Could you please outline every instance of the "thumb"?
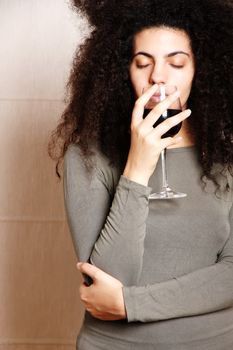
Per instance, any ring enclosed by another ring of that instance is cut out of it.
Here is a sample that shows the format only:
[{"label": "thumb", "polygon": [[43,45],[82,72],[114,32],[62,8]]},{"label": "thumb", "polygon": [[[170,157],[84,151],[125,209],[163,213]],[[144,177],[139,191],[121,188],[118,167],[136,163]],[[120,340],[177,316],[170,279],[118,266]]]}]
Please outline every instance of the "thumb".
[{"label": "thumb", "polygon": [[77,266],[80,272],[87,275],[91,277],[94,282],[101,273],[104,274],[104,272],[95,266],[91,264],[85,262],[83,263],[78,263]]}]

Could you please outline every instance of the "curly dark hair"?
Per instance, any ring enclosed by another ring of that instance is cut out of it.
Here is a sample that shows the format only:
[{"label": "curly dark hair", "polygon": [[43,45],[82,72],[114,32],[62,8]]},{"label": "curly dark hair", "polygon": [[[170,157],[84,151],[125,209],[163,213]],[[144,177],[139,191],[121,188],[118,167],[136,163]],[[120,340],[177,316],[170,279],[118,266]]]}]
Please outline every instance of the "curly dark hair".
[{"label": "curly dark hair", "polygon": [[69,101],[61,120],[50,141],[50,155],[57,160],[57,171],[67,149],[71,143],[78,143],[84,155],[88,157],[91,153],[92,144],[97,145],[113,164],[124,167],[130,144],[130,136],[129,132],[132,110],[134,103],[134,95],[129,76],[129,67],[132,56],[134,35],[146,28],[163,26],[183,30],[188,34],[194,55],[196,70],[188,105],[192,112],[189,122],[195,136],[198,153],[204,176],[216,182],[216,175],[212,172],[214,163],[220,164],[222,169],[232,170],[233,150],[233,45],[233,2],[229,0],[163,0],[162,4],[157,0],[74,0],[73,5],[75,10],[88,19],[92,29],[90,35],[76,52],[68,85],[69,93]]}]

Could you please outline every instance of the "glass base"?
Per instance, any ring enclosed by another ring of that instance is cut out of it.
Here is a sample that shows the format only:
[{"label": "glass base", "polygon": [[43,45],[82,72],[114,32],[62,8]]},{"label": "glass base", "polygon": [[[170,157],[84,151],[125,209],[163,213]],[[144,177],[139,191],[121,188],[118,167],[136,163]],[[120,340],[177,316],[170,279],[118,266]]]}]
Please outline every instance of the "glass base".
[{"label": "glass base", "polygon": [[149,196],[149,200],[158,199],[170,199],[179,198],[183,198],[187,196],[187,194],[180,192],[176,192],[171,189],[168,187],[161,189],[161,192],[155,193],[150,194]]}]

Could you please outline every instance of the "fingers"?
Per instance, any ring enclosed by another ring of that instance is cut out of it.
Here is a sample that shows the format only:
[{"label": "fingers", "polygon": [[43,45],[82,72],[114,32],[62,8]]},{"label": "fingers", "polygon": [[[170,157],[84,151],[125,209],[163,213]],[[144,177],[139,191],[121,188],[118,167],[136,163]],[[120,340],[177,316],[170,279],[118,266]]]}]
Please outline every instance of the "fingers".
[{"label": "fingers", "polygon": [[[143,95],[139,97],[135,103],[135,105],[132,116],[132,123],[133,125],[137,125],[142,121],[144,112],[144,109],[146,105],[150,99],[157,90],[159,85],[155,84],[146,91]],[[180,96],[180,92],[179,91],[175,91],[174,93],[170,95],[163,101],[156,105],[152,111],[148,114],[146,119],[144,121],[144,125],[149,124],[150,126],[154,124],[161,114],[166,110],[167,110],[170,105]]]},{"label": "fingers", "polygon": [[155,108],[157,113],[160,115],[169,108],[169,106],[177,100],[180,95],[180,93],[178,90],[176,91],[170,95],[164,100],[159,103]]},{"label": "fingers", "polygon": [[160,124],[154,129],[150,132],[154,134],[155,134],[159,137],[163,137],[161,136],[163,135],[173,127],[183,121],[191,115],[191,110],[188,109],[172,117],[167,119]]},{"label": "fingers", "polygon": [[137,104],[145,106],[150,99],[157,90],[158,88],[158,84],[155,84],[153,85],[148,89],[137,99],[136,104],[139,105]]},{"label": "fingers", "polygon": [[168,137],[161,140],[161,142],[160,147],[161,145],[161,151],[173,145],[175,145],[182,141],[182,137]]},{"label": "fingers", "polygon": [[150,99],[157,90],[158,89],[158,85],[156,84],[152,86],[144,93],[139,97],[135,103],[135,105],[132,116],[132,122],[136,124],[138,124],[142,120],[145,106]]},{"label": "fingers", "polygon": [[97,277],[100,273],[104,274],[104,272],[95,266],[91,264],[84,262],[86,263],[79,263],[78,262],[77,267],[81,273],[83,273],[89,276],[93,279],[93,281],[97,279]]},{"label": "fingers", "polygon": [[84,284],[86,283],[84,283],[80,285],[79,290],[80,298],[82,301],[82,302],[86,303],[87,301],[86,290],[88,287]]},{"label": "fingers", "polygon": [[162,101],[155,106],[147,116],[144,120],[143,123],[145,128],[149,128],[154,125],[154,124],[159,118],[169,107],[172,104],[176,101],[180,94],[180,92],[179,91],[175,91],[174,93],[170,95],[163,101]]}]

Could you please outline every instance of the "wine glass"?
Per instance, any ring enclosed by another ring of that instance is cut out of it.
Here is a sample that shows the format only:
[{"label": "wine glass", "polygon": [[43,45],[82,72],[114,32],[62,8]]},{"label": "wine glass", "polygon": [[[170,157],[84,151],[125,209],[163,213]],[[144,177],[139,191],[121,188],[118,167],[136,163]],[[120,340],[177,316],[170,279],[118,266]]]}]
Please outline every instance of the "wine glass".
[{"label": "wine glass", "polygon": [[[150,200],[155,199],[169,199],[186,197],[187,194],[179,192],[172,190],[168,184],[166,162],[166,148],[161,153],[162,175],[163,182],[161,191],[157,193],[150,194],[149,198]],[[148,114],[156,105],[162,101],[167,97],[177,91],[177,87],[173,85],[159,85],[158,89],[154,95],[150,99],[146,105],[145,108],[143,117],[145,118]],[[182,111],[182,108],[179,96],[169,107],[166,111],[165,110],[153,126],[153,128],[157,126],[165,120],[174,116]],[[180,130],[182,125],[182,122],[169,129],[166,133],[162,135],[162,138],[171,137],[175,136]]]}]

